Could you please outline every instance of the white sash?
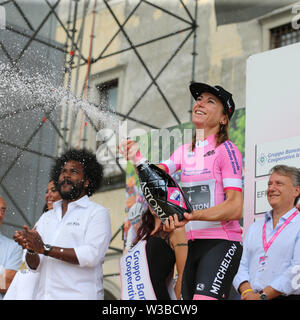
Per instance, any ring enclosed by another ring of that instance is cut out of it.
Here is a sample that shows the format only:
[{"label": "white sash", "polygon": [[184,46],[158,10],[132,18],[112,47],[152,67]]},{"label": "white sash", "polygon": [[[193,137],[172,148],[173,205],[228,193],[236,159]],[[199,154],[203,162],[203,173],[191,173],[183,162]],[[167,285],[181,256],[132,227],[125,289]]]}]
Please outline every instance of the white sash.
[{"label": "white sash", "polygon": [[[120,259],[120,266],[121,288],[121,300],[156,300],[156,296],[153,289],[149,272],[146,253],[146,240],[141,240]],[[168,289],[171,299],[177,299],[174,293],[172,277],[169,283]]]},{"label": "white sash", "polygon": [[34,300],[39,283],[40,273],[32,271],[27,267],[25,260],[27,250],[23,250],[23,260],[20,267],[8,289],[3,299],[6,300]]},{"label": "white sash", "polygon": [[13,280],[4,297],[4,300],[34,300],[39,279],[39,273],[28,270],[27,271],[19,270],[16,274]]}]

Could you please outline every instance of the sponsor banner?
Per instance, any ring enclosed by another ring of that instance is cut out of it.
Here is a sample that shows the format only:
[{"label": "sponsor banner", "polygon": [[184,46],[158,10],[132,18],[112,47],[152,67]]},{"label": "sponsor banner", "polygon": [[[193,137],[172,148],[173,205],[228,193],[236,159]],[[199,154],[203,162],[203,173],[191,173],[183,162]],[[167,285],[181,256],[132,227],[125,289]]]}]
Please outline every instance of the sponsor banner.
[{"label": "sponsor banner", "polygon": [[300,166],[300,135],[295,137],[291,137],[286,139],[278,140],[262,144],[256,145],[256,168],[255,173],[256,177],[264,176],[269,175],[270,169],[277,165],[282,164],[299,168]]},{"label": "sponsor banner", "polygon": [[265,179],[259,180],[255,182],[255,215],[259,214],[264,213],[271,210],[272,209],[267,199],[268,177],[267,179]]}]

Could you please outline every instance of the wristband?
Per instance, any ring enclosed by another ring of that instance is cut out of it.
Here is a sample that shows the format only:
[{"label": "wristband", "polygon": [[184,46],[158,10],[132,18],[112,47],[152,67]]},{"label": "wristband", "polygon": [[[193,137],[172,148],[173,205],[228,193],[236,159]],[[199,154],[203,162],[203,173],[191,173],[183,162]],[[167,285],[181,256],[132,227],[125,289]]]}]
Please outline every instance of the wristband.
[{"label": "wristband", "polygon": [[135,164],[136,164],[142,160],[144,159],[144,158],[140,152],[139,149],[134,157],[133,162]]},{"label": "wristband", "polygon": [[243,297],[245,293],[253,291],[253,289],[248,289],[244,290],[241,294],[241,297]]}]

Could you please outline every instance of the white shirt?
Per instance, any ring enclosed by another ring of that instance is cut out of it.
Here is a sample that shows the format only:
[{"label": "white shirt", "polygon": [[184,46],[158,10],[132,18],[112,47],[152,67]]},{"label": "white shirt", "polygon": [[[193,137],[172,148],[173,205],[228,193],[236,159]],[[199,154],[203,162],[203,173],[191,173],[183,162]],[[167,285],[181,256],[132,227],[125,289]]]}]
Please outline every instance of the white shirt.
[{"label": "white shirt", "polygon": [[65,248],[74,248],[80,265],[76,265],[42,255],[40,255],[40,263],[36,271],[40,273],[40,279],[36,297],[37,300],[104,300],[103,277],[102,266],[111,237],[111,227],[109,213],[103,206],[91,201],[86,195],[78,200],[70,203],[67,211],[62,219],[62,201],[54,202],[54,208],[42,215],[36,225],[37,231],[41,236],[45,244],[49,244],[53,246]]},{"label": "white shirt", "polygon": [[[243,245],[243,252],[239,268],[233,282],[234,287],[238,289],[241,283],[245,281],[249,282],[253,290],[257,292],[263,290],[266,286],[270,286],[276,290],[286,295],[300,295],[300,285],[298,282],[299,277],[300,255],[300,214],[290,221],[287,226],[283,229],[265,254],[263,245],[263,226],[266,222],[266,238],[267,243],[283,224],[297,209],[293,208],[282,216],[279,220],[275,228],[273,228],[273,223],[272,210],[266,213],[265,218],[254,222],[250,227],[246,235]],[[261,260],[266,255],[261,265]]]},{"label": "white shirt", "polygon": [[[22,248],[15,242],[11,239],[10,239],[5,236],[0,232],[0,288],[4,285],[3,280],[4,282],[3,274],[6,269],[15,270],[16,272],[19,268],[21,264],[22,260]],[[1,301],[4,295],[4,294],[0,293],[0,299]]]}]

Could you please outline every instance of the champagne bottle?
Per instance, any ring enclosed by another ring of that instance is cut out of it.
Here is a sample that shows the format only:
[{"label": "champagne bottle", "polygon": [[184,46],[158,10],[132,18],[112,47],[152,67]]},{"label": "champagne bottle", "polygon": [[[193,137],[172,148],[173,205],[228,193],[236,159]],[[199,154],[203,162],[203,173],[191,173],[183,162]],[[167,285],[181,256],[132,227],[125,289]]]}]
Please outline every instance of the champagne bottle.
[{"label": "champagne bottle", "polygon": [[143,194],[149,205],[154,211],[156,215],[160,218],[163,223],[168,219],[168,217],[177,214],[179,222],[184,219],[184,212],[191,213],[193,210],[191,205],[176,181],[166,172],[158,167],[150,163],[145,159],[143,159],[136,164],[136,166]]}]

